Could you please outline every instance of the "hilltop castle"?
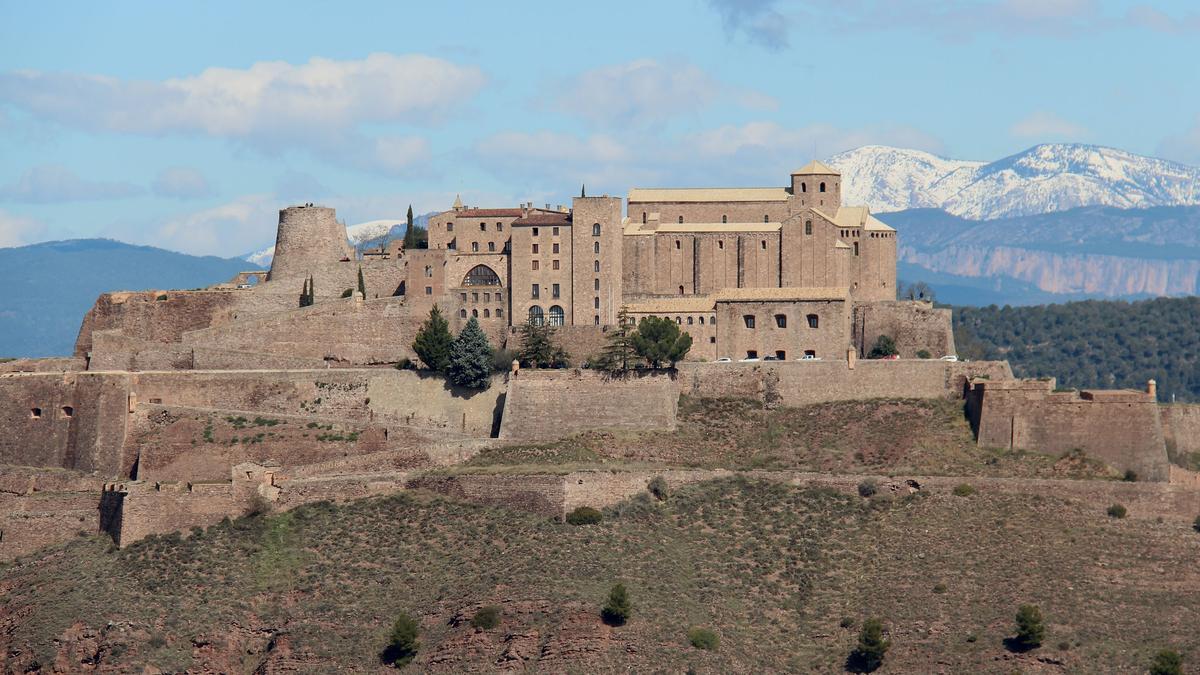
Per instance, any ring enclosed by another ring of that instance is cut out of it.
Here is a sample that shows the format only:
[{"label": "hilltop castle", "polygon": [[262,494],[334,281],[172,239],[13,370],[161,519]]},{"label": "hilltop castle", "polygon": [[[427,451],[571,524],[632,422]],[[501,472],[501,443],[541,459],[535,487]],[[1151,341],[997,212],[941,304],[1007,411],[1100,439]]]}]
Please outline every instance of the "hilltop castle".
[{"label": "hilltop castle", "polygon": [[[433,483],[405,472],[460,462],[492,444],[553,439],[603,429],[674,430],[680,396],[749,399],[772,407],[867,399],[953,398],[963,400],[979,445],[1060,453],[1078,448],[1147,480],[1165,482],[1179,473],[1167,464],[1166,439],[1190,452],[1200,415],[1183,409],[1160,415],[1153,392],[1056,392],[1052,381],[1016,381],[1006,362],[961,362],[936,358],[955,354],[949,309],[896,298],[897,232],[860,207],[841,204],[842,178],[826,165],[812,161],[778,188],[633,189],[625,202],[613,196],[575,197],[570,207],[478,208],[460,203],[429,219],[428,248],[406,250],[399,240],[360,255],[350,245],[333,209],[309,204],[281,209],[271,270],[246,272],[207,289],[104,293],[84,318],[73,357],[0,363],[0,560],[70,536],[86,521],[124,543],[152,533],[210,524],[260,497],[286,507],[309,501]],[[516,328],[528,322],[553,325],[575,369],[496,375],[487,391],[457,389],[435,375],[392,367],[414,358],[412,338],[435,304],[457,330],[476,317],[495,347],[517,348]],[[693,337],[693,348],[676,372],[612,378],[583,368],[604,345],[623,310],[628,317],[667,316]],[[607,504],[650,478],[586,478],[462,478],[464,493],[559,515],[575,499]],[[860,360],[881,335],[893,338],[901,360]],[[59,500],[32,499],[39,493],[58,494]]]}]

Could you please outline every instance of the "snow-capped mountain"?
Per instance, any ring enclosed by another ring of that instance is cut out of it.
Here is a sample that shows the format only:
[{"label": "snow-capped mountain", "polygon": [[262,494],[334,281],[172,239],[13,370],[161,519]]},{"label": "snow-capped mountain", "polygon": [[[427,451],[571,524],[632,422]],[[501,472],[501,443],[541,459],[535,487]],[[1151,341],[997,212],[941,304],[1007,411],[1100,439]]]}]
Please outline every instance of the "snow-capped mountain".
[{"label": "snow-capped mountain", "polygon": [[831,157],[828,163],[843,173],[843,201],[852,204],[868,204],[876,213],[918,208],[938,208],[955,215],[980,220],[1054,212],[1084,206],[1098,205],[1131,208],[1200,204],[1200,168],[1105,147],[1077,144],[1044,144],[990,163],[946,159],[925,152],[880,146],[867,146]]},{"label": "snow-capped mountain", "polygon": [[[347,226],[347,239],[354,248],[377,246],[386,238],[404,237],[406,218],[397,219],[380,219]],[[244,256],[245,260],[265,268],[270,266],[274,252],[274,245],[261,250]],[[414,224],[423,226],[428,217],[427,214],[414,218]]]}]

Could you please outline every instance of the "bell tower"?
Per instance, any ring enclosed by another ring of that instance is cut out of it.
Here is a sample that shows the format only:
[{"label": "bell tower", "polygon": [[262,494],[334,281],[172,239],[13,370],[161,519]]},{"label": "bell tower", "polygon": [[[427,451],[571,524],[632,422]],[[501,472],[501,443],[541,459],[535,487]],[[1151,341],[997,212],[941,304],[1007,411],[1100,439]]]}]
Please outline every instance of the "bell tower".
[{"label": "bell tower", "polygon": [[791,191],[793,200],[798,200],[799,206],[816,208],[835,215],[841,204],[841,177],[838,172],[819,161],[814,160],[791,174]]}]

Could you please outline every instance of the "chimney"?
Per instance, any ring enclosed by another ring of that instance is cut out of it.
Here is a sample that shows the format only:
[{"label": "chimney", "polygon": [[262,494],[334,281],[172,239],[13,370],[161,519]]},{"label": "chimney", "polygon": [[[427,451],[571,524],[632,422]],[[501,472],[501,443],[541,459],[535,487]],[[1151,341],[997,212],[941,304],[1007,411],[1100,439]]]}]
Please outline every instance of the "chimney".
[{"label": "chimney", "polygon": [[1157,389],[1156,380],[1150,379],[1147,383],[1147,394],[1152,400],[1156,400],[1157,396]]}]

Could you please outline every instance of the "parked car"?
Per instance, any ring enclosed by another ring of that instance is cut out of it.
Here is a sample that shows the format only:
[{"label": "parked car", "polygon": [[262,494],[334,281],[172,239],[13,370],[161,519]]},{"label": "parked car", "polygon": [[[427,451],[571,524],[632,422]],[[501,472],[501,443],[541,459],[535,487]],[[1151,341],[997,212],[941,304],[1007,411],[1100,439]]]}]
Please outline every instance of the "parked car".
[{"label": "parked car", "polygon": [[773,355],[768,355],[762,358],[763,361],[779,361],[780,359]]},{"label": "parked car", "polygon": [[236,288],[239,289],[249,289],[253,287],[251,286],[253,285],[244,283],[245,284],[238,284]]},{"label": "parked car", "polygon": [[822,359],[814,355],[809,354],[805,354],[795,360],[800,361],[818,361]]},{"label": "parked car", "polygon": [[747,358],[740,359],[739,362],[757,362],[761,360],[757,357],[745,357]]},{"label": "parked car", "polygon": [[732,359],[729,357],[720,357],[715,360],[716,363],[731,363]]},{"label": "parked car", "polygon": [[955,355],[945,355],[939,360],[950,362],[956,362],[960,359]]}]

